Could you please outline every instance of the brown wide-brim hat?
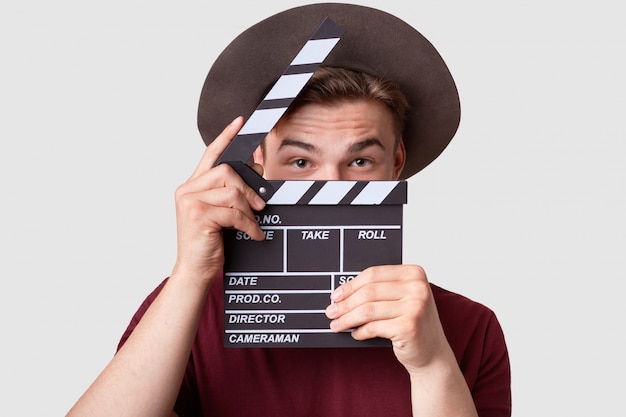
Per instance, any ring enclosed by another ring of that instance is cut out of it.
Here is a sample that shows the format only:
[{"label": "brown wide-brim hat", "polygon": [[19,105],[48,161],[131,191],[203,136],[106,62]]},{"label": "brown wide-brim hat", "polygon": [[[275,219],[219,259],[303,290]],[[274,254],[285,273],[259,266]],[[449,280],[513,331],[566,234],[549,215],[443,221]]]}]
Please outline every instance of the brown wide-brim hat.
[{"label": "brown wide-brim hat", "polygon": [[440,155],[455,134],[460,120],[460,107],[458,93],[453,79],[444,61],[429,41],[407,23],[392,15],[373,8],[343,3],[320,3],[293,8],[274,15],[250,27],[233,40],[218,57],[209,71],[201,93],[198,114],[198,125],[202,138],[207,145],[217,137],[227,124],[241,114],[247,119],[254,111],[270,88],[279,78],[305,43],[327,16],[345,30],[345,34],[324,61],[323,65],[342,67],[363,71],[395,81],[408,98],[410,109],[403,138],[407,153],[406,163],[400,179],[406,179],[424,168]]}]

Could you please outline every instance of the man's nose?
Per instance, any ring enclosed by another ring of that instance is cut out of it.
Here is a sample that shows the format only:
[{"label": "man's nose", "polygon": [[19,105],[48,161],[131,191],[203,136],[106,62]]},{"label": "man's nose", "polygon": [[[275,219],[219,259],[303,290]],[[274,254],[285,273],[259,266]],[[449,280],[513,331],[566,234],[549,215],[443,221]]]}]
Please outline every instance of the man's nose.
[{"label": "man's nose", "polygon": [[335,180],[340,180],[344,179],[343,176],[342,171],[339,167],[331,165],[323,166],[323,169],[317,171],[320,175],[320,180],[324,180],[328,181]]}]

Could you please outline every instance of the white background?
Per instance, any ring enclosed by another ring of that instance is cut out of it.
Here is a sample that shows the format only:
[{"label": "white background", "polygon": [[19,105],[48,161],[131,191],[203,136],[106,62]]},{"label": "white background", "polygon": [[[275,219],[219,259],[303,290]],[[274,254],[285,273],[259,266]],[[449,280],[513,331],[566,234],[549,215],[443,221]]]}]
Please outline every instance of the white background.
[{"label": "white background", "polygon": [[[462,103],[462,123],[455,139],[440,158],[410,181],[409,205],[405,209],[405,262],[423,264],[432,281],[494,308],[506,333],[512,363],[515,416],[605,416],[622,414],[625,363],[623,282],[626,268],[626,154],[624,116],[626,32],[618,1],[423,1],[389,0],[363,2],[397,15],[413,25],[435,45],[448,64],[457,83]],[[119,337],[141,301],[171,270],[175,255],[174,190],[192,171],[204,147],[196,128],[196,105],[204,77],[217,54],[243,29],[272,14],[303,1],[203,2],[202,1],[4,1],[0,7],[0,234],[1,406],[3,415],[63,415],[113,356]]]}]

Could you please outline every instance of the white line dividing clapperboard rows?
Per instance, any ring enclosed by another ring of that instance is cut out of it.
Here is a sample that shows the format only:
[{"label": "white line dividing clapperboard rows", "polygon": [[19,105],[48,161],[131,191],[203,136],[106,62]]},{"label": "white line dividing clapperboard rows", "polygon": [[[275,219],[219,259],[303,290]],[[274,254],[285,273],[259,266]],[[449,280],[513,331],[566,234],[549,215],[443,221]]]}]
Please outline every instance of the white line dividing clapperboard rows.
[{"label": "white line dividing clapperboard rows", "polygon": [[317,69],[339,41],[345,30],[333,22],[330,18],[326,18],[312,36],[297,54],[288,67],[279,78],[246,122],[240,131],[216,163],[231,161],[246,161],[278,121]]},{"label": "white line dividing clapperboard rows", "polygon": [[407,186],[406,181],[269,181],[276,191],[263,210],[256,213],[257,219],[266,236],[264,241],[252,241],[245,233],[232,229],[224,229],[225,257],[224,275],[225,347],[348,347],[389,346],[388,340],[355,341],[348,333],[331,333],[324,311],[330,301],[330,293],[340,285],[354,278],[362,270],[372,265],[398,264],[402,262],[402,209],[406,202]]}]

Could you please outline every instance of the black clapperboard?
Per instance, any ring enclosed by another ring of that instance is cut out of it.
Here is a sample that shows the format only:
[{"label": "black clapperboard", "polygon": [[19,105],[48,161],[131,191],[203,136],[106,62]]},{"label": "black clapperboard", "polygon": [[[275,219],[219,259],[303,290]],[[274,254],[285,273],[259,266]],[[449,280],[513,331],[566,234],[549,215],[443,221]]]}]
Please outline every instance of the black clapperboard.
[{"label": "black clapperboard", "polygon": [[266,236],[265,241],[254,241],[243,232],[233,229],[224,229],[225,260],[224,271],[224,347],[357,347],[390,346],[387,339],[354,340],[348,332],[335,333],[329,328],[330,321],[325,315],[332,291],[340,285],[354,278],[368,266],[402,263],[402,211],[407,199],[407,185],[405,181],[266,181],[244,163],[279,119],[344,33],[343,29],[327,18],[300,51],[242,128],[217,163],[228,163],[268,203],[263,210],[256,213],[257,219]]}]

